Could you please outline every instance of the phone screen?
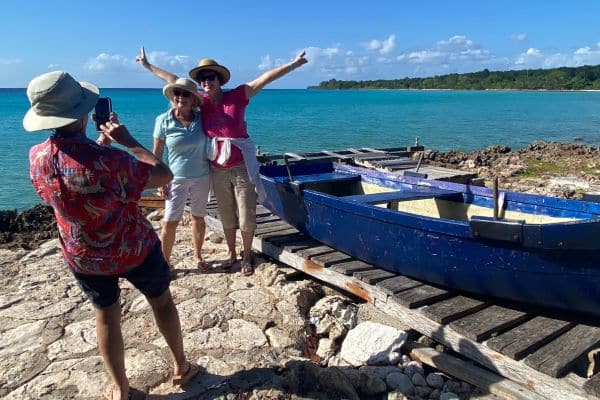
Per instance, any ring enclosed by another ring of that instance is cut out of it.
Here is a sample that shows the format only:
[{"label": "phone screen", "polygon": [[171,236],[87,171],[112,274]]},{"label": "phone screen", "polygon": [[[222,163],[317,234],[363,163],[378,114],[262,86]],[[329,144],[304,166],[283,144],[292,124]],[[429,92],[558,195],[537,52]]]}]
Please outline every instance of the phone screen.
[{"label": "phone screen", "polygon": [[109,121],[110,113],[112,112],[112,108],[111,99],[107,97],[98,98],[95,108],[96,120],[96,129],[100,132],[100,125],[101,125]]}]

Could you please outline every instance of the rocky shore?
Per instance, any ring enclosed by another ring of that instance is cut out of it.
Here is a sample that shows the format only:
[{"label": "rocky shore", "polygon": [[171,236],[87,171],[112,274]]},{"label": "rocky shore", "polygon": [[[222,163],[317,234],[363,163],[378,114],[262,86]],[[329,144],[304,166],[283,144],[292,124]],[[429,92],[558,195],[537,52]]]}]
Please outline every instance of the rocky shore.
[{"label": "rocky shore", "polygon": [[[478,389],[410,358],[405,343],[422,342],[443,352],[447,350],[381,314],[368,304],[316,282],[293,269],[257,255],[256,274],[250,277],[242,277],[236,264],[233,273],[223,273],[217,265],[226,257],[226,248],[219,235],[207,231],[204,254],[212,269],[204,275],[194,268],[189,225],[186,220],[178,229],[172,262],[177,271],[171,287],[180,314],[187,353],[203,367],[202,373],[184,390],[173,387],[169,379],[170,368],[166,346],[152,321],[152,313],[143,296],[127,284],[122,284],[123,328],[126,346],[126,362],[132,385],[151,393],[150,399],[432,399],[490,398]],[[101,390],[107,379],[96,345],[93,310],[63,265],[51,209],[41,205],[22,212],[0,211],[0,284],[4,287],[0,299],[0,396],[9,399],[100,399]],[[578,144],[536,142],[517,152],[499,145],[471,153],[427,151],[426,160],[432,164],[475,171],[488,182],[499,175],[501,188],[575,198],[596,188],[600,174],[600,153],[597,148]],[[160,215],[150,213],[149,217],[158,230]]]}]

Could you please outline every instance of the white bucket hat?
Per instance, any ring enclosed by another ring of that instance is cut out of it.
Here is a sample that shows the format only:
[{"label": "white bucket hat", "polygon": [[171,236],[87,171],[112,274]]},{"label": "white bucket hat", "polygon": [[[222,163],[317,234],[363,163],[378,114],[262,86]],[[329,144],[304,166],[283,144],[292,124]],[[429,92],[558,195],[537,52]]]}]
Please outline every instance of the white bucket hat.
[{"label": "white bucket hat", "polygon": [[87,82],[77,82],[68,73],[61,71],[55,71],[38,76],[31,81],[27,88],[27,95],[31,105],[23,120],[23,126],[26,131],[35,131],[58,128],[68,125],[90,112],[96,104],[99,94],[99,88]]},{"label": "white bucket hat", "polygon": [[177,89],[192,93],[198,99],[202,102],[202,98],[199,92],[196,84],[193,80],[186,78],[179,78],[173,83],[168,84],[163,87],[163,93],[168,100],[172,101],[174,96],[173,92]]}]

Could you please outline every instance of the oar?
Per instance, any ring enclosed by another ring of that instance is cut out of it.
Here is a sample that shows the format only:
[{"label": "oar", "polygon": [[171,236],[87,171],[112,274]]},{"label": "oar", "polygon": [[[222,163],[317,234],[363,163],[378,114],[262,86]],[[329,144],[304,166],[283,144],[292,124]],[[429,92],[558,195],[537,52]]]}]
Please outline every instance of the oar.
[{"label": "oar", "polygon": [[493,180],[493,217],[494,219],[498,219],[499,209],[498,188],[498,178],[496,175]]},{"label": "oar", "polygon": [[288,176],[290,183],[294,180],[293,179],[291,169],[288,160],[288,155],[286,154],[284,154],[284,162],[287,170]]}]

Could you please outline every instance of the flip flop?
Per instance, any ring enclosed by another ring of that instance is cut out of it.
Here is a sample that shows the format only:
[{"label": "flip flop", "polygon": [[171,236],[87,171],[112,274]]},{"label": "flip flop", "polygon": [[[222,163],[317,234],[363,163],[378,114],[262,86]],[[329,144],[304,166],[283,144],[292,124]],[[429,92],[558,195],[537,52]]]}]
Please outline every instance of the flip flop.
[{"label": "flip flop", "polygon": [[[130,387],[128,393],[127,400],[142,400],[146,399],[146,393],[136,389]],[[115,384],[111,383],[104,388],[103,393],[103,397],[107,400],[113,400],[113,394],[116,388]]]},{"label": "flip flop", "polygon": [[254,271],[253,266],[251,262],[243,261],[242,261],[240,271],[243,276],[250,276],[252,275]]},{"label": "flip flop", "polygon": [[182,387],[185,385],[199,372],[200,368],[197,364],[188,362],[188,367],[186,372],[182,374],[178,375],[173,374],[172,379],[172,384],[178,386]]}]

